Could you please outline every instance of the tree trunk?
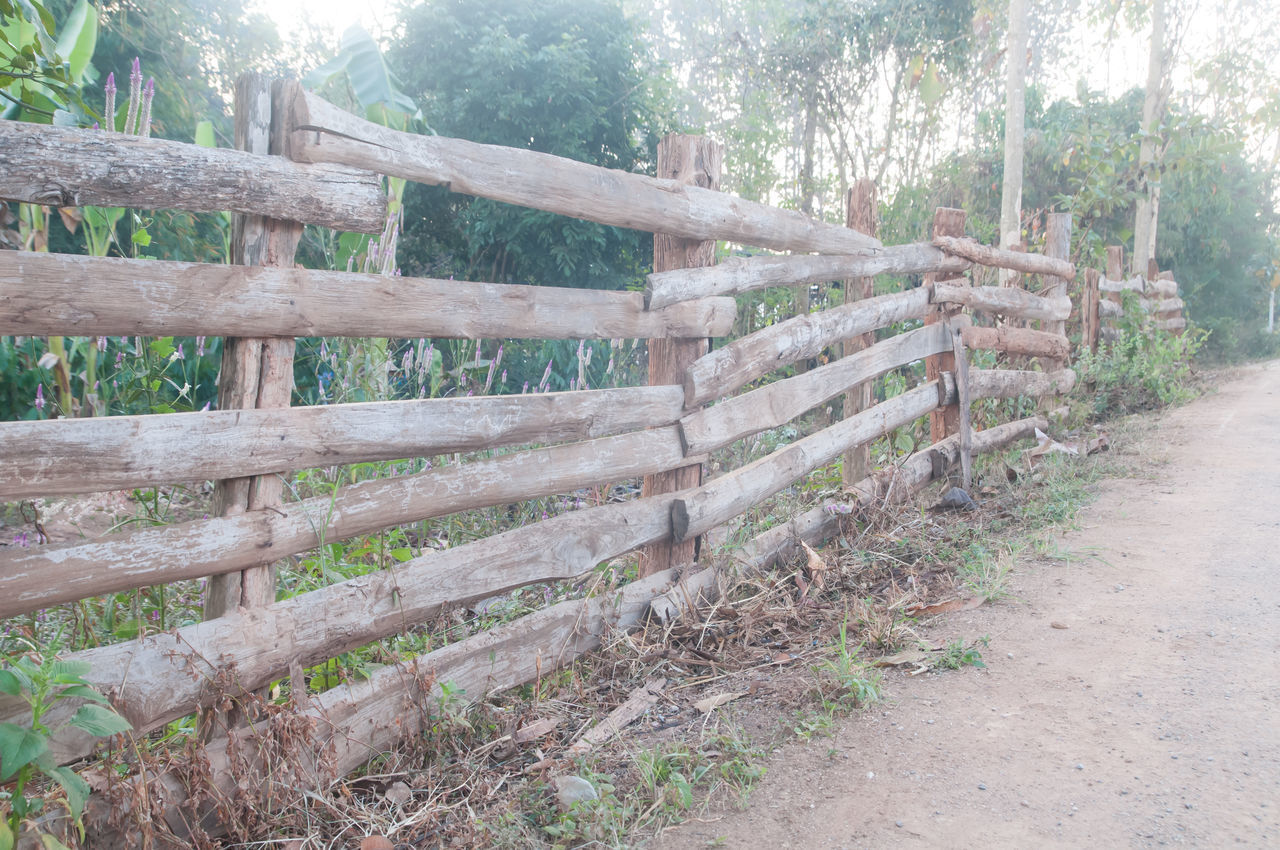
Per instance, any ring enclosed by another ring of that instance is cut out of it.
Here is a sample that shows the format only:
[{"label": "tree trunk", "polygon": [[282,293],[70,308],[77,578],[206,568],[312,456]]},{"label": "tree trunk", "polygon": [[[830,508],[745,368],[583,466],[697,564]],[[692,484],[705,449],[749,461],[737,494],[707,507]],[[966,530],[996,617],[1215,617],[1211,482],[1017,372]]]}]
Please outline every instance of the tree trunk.
[{"label": "tree trunk", "polygon": [[1147,195],[1138,201],[1135,216],[1132,270],[1134,274],[1145,275],[1149,258],[1154,256],[1155,234],[1155,206],[1158,202],[1159,182],[1153,173],[1157,149],[1156,133],[1165,103],[1163,84],[1165,73],[1164,43],[1165,23],[1165,0],[1152,0],[1152,28],[1146,89],[1141,127],[1143,132],[1139,155],[1139,168],[1145,182]]},{"label": "tree trunk", "polygon": [[[1007,61],[1004,166],[999,247],[1009,249],[1021,242],[1021,205],[1024,141],[1026,68],[1028,33],[1026,0],[1009,0],[1009,24],[1006,57]],[[1011,285],[1018,277],[1013,271],[1001,270],[1000,281],[1002,285]]]}]

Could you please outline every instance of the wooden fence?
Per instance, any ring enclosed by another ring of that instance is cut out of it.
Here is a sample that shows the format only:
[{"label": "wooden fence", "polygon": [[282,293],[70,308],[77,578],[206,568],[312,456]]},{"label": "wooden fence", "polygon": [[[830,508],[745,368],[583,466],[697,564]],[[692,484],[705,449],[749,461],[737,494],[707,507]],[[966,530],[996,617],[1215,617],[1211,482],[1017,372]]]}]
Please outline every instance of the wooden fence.
[{"label": "wooden fence", "polygon": [[1100,277],[1096,270],[1090,269],[1085,272],[1085,288],[1081,302],[1082,337],[1081,346],[1096,352],[1100,339],[1116,339],[1120,332],[1116,322],[1124,315],[1123,292],[1136,293],[1140,309],[1153,317],[1155,330],[1177,334],[1183,333],[1187,326],[1183,312],[1185,306],[1171,272],[1155,270],[1153,260],[1147,275],[1135,275],[1125,279],[1123,272],[1123,247],[1112,246],[1107,248],[1107,264],[1105,277]]},{"label": "wooden fence", "polygon": [[[297,703],[327,761],[307,775],[262,774],[262,782],[304,786],[347,772],[419,728],[431,683],[454,682],[472,699],[527,681],[599,645],[608,630],[632,628],[646,616],[688,617],[719,591],[724,569],[693,570],[680,556],[690,542],[818,469],[922,417],[931,416],[934,443],[899,466],[851,482],[847,508],[908,496],[959,463],[967,480],[971,454],[1002,448],[1046,425],[1036,417],[973,432],[967,417],[973,399],[1064,393],[1075,379],[1065,367],[1069,216],[1054,217],[1049,256],[999,251],[963,238],[963,212],[939,209],[931,241],[885,248],[870,235],[692,185],[715,182],[719,151],[703,139],[667,137],[656,178],[607,170],[538,153],[392,131],[338,110],[296,85],[247,77],[237,86],[237,151],[0,121],[0,198],[42,204],[102,204],[237,212],[233,266],[0,252],[0,335],[221,335],[226,337],[217,411],[0,424],[0,500],[215,479],[214,516],[72,543],[0,550],[0,617],[132,588],[210,576],[205,622],[75,654],[139,734],[257,688],[424,622],[444,610],[528,585],[582,576],[603,561],[649,546],[639,580],[609,595],[566,601]],[[382,229],[386,211],[380,173],[611,225],[655,231],[678,259],[660,263],[643,294],[386,277],[293,268],[301,223],[369,233]],[[295,336],[584,339],[629,337],[651,339],[652,386],[531,395],[289,407]],[[277,602],[269,565],[333,541],[405,523],[646,475],[643,497],[564,514]],[[706,352],[705,340],[730,332],[737,294],[760,288],[888,274],[925,273],[925,285],[792,318]],[[284,502],[279,475],[310,467],[528,445],[538,446],[416,474],[349,485],[324,498]],[[700,479],[707,455],[844,395],[846,418],[714,479]],[[734,570],[756,572],[835,532],[840,515],[819,507],[757,537],[738,555]],[[209,782],[227,788],[245,741],[273,734],[269,724],[208,728]],[[208,800],[187,806],[190,790],[176,774],[147,778],[163,794],[169,826],[179,837],[198,823],[218,828]],[[970,285],[961,273],[975,262],[1046,275],[1044,294]],[[866,389],[875,378],[924,358],[926,382],[874,405]],[[706,264],[705,244],[716,239],[799,253]],[[1040,372],[968,368],[973,348],[1039,358]],[[90,755],[95,741],[67,726],[54,743],[61,764]],[[844,345],[849,356],[761,386],[762,377]],[[104,844],[130,842],[99,813],[89,820]],[[983,325],[968,314],[1040,321],[1041,328]],[[24,703],[0,699],[0,721],[24,722]],[[876,343],[869,334],[913,320],[920,325]],[[44,718],[51,728],[76,708],[69,699]]]}]

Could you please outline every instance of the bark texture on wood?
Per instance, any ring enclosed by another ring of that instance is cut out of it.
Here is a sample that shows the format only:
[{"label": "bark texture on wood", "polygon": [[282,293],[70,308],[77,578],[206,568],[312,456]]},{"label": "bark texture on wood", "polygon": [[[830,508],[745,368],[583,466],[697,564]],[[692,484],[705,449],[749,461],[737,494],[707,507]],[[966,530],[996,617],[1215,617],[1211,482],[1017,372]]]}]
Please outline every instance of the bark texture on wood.
[{"label": "bark texture on wood", "polygon": [[[142,735],[220,697],[212,682],[224,682],[227,696],[238,697],[286,674],[293,662],[306,667],[430,620],[446,606],[466,605],[531,583],[570,579],[591,571],[596,565],[670,534],[670,506],[677,493],[581,510],[443,551],[433,552],[392,568],[357,577],[260,608],[234,611],[223,617],[125,643],[81,651],[68,657],[92,664],[89,678]],[[55,736],[54,753],[60,764],[80,758],[101,742],[70,726]],[[25,702],[11,700],[0,705],[0,717],[20,721]],[[49,718],[59,722],[71,716],[77,707],[69,704],[59,706]]]},{"label": "bark texture on wood", "polygon": [[973,399],[992,398],[1009,398],[1021,396],[1039,397],[1055,394],[1061,395],[1070,392],[1075,383],[1076,375],[1073,369],[1060,369],[1054,372],[1044,372],[1009,370],[973,370],[969,376],[970,393]]},{"label": "bark texture on wood", "polygon": [[[959,413],[959,430],[960,452],[962,475],[962,488],[967,491],[972,487],[972,434],[970,408],[971,402],[968,353],[963,338],[962,328],[950,329],[953,339],[953,353],[956,365],[955,380]],[[942,326],[948,327],[949,323]]]},{"label": "bark texture on wood", "polygon": [[167,140],[2,120],[0,124],[0,199],[60,207],[96,206],[186,210],[193,212],[232,212],[292,219],[337,230],[377,234],[385,221],[387,202],[378,174],[330,164],[308,165],[244,150],[216,149]]},{"label": "bark texture on wood", "polygon": [[784,424],[856,385],[869,381],[893,369],[942,351],[951,350],[951,336],[941,324],[909,331],[878,343],[870,348],[837,360],[806,373],[775,382],[688,415],[679,422],[687,450],[691,452],[709,452],[749,435]]},{"label": "bark texture on wood", "polygon": [[[963,210],[941,207],[936,210],[933,225],[933,238],[954,237],[964,237],[965,214]],[[931,441],[936,443],[957,432],[959,425],[959,409],[955,404],[930,413]],[[952,372],[955,368],[954,354],[944,352],[925,359],[926,380],[938,380],[942,372]],[[933,302],[940,305],[945,300],[937,297],[935,284],[947,285],[945,281],[951,280],[954,276],[943,274],[931,274],[926,277],[926,287],[934,292]],[[925,325],[942,322],[947,314],[946,307],[940,306],[925,316]],[[969,289],[967,281],[960,277],[948,288],[956,290]]]},{"label": "bark texture on wood", "polygon": [[1100,291],[1108,293],[1121,293],[1127,291],[1144,292],[1146,287],[1146,282],[1144,278],[1140,277],[1133,277],[1126,280],[1112,279],[1108,278],[1100,281],[1099,285]]},{"label": "bark texture on wood", "polygon": [[[343,488],[331,497],[317,497],[270,510],[256,510],[158,528],[139,529],[99,540],[27,549],[12,547],[0,550],[0,617],[104,593],[253,568],[335,541],[393,526],[465,510],[572,492],[580,488],[629,479],[689,463],[676,425],[588,441],[521,452],[407,476],[363,482]],[[50,570],[56,571],[58,583],[48,582]]]},{"label": "bark texture on wood", "polygon": [[1029,319],[1037,319],[1051,321],[1062,321],[1069,315],[1072,307],[1070,299],[1065,296],[1050,298],[1039,296],[1017,289],[1002,287],[975,287],[940,282],[933,287],[933,300],[937,303],[952,303],[977,311]]},{"label": "bark texture on wood", "polygon": [[726,240],[780,250],[845,254],[881,246],[877,240],[802,215],[727,195],[711,189],[684,184],[661,173],[657,178],[594,166],[530,150],[487,145],[435,136],[421,136],[387,129],[347,113],[311,94],[303,93],[295,111],[309,128],[295,135],[299,159],[350,164],[431,185],[446,185],[453,191],[616,226],[666,234],[695,241]]},{"label": "bark texture on wood", "polygon": [[1092,353],[1096,353],[1099,340],[1100,318],[1100,291],[1099,287],[1100,275],[1096,269],[1087,269],[1086,274],[1086,283],[1082,303],[1082,347]]},{"label": "bark texture on wood", "polygon": [[1024,273],[1054,275],[1070,280],[1076,277],[1076,268],[1070,262],[1057,258],[1017,251],[999,249],[983,245],[972,238],[936,237],[933,244],[948,253],[965,258],[977,264],[1019,271]]},{"label": "bark texture on wood", "polygon": [[925,243],[869,249],[857,255],[798,255],[733,258],[711,267],[651,273],[648,277],[647,302],[652,309],[692,299],[720,295],[729,295],[778,286],[819,283],[842,278],[871,277],[882,274],[900,274],[934,272],[960,273],[970,267],[970,261],[949,256],[939,249]]},{"label": "bark texture on wood", "polygon": [[726,335],[732,327],[737,308],[732,298],[708,298],[646,311],[642,293],[602,291],[567,287],[493,284],[263,266],[203,264],[5,251],[0,252],[0,334],[68,334],[84,336],[320,336],[495,339],[616,339]]},{"label": "bark texture on wood", "polygon": [[[706,137],[671,134],[661,140],[658,150],[658,176],[682,186],[690,186],[712,191],[719,188],[723,149],[719,144]],[[686,369],[708,351],[709,339],[703,337],[694,339],[649,340],[649,385],[682,384]],[[654,237],[654,272],[711,266],[715,265],[715,242],[690,240],[659,231]],[[639,564],[639,575],[645,576],[694,560],[697,554],[695,541],[682,542],[667,539],[654,542],[642,552]],[[654,496],[698,486],[703,479],[700,462],[644,478],[642,496]]]},{"label": "bark texture on wood", "polygon": [[683,388],[669,386],[519,395],[380,402],[275,409],[223,411],[0,423],[0,501],[214,479],[237,478],[323,466],[417,457],[526,444],[548,444],[591,439],[633,430],[673,424],[683,410]]},{"label": "bark texture on wood", "polygon": [[[219,376],[218,399],[220,409],[289,408],[293,391],[294,338],[254,338],[226,337],[223,343],[222,369]],[[252,215],[236,215],[232,224],[232,264],[246,266],[292,267],[303,227],[300,223]],[[237,80],[235,96],[235,148],[259,155],[282,155],[282,135],[289,128],[280,126],[272,133],[273,95],[271,82],[261,74],[245,74]],[[265,605],[275,600],[275,576],[269,563],[238,573],[212,572],[205,587],[204,616],[211,620],[240,606],[249,607]],[[227,478],[216,483],[214,493],[214,512],[220,516],[233,516],[249,510],[273,509],[281,503],[283,483],[277,476]]]},{"label": "bark texture on wood", "polygon": [[[878,207],[875,183],[869,178],[861,178],[850,188],[846,201],[846,226],[872,236],[876,236]],[[842,481],[846,486],[864,478],[870,469],[869,446],[864,445],[851,449],[845,453],[842,464]],[[869,380],[845,393],[843,411],[845,419],[871,407],[873,385]],[[849,278],[844,283],[846,304],[869,299],[874,295],[874,279],[869,276]],[[875,344],[875,332],[867,332],[847,339],[841,345],[843,355],[847,356],[869,348]]]},{"label": "bark texture on wood", "polygon": [[1106,278],[1115,281],[1123,279],[1124,271],[1124,250],[1123,246],[1108,246],[1106,250]]},{"label": "bark texture on wood", "polygon": [[931,309],[929,289],[922,287],[904,292],[867,299],[803,317],[798,317],[767,327],[703,356],[690,366],[684,377],[687,408],[723,396],[768,373],[801,359],[816,356],[826,347],[849,337],[867,333],[909,319],[924,318]]},{"label": "bark texture on wood", "polygon": [[[260,778],[261,792],[274,800],[290,800],[350,773],[375,754],[421,732],[430,715],[422,708],[439,700],[447,682],[469,702],[480,701],[564,665],[599,646],[606,634],[633,629],[640,624],[652,599],[669,589],[677,577],[674,569],[635,582],[618,591],[585,600],[567,601],[418,657],[409,663],[385,666],[358,683],[339,686],[311,698],[285,730],[278,732],[269,724],[237,727],[227,736],[207,743],[208,781],[223,794],[234,796],[241,772],[232,768],[236,760]],[[154,795],[166,821],[185,844],[193,824],[200,824],[212,836],[227,831],[206,794],[190,804],[186,777],[173,772],[132,779],[137,785],[129,794]],[[140,836],[121,831],[115,824],[121,819],[96,797],[84,819],[93,847],[122,848],[139,846]],[[294,770],[284,771],[261,762],[259,752],[287,752],[296,757]],[[299,729],[311,729],[310,746],[300,746]],[[325,771],[310,755],[324,753]]]},{"label": "bark texture on wood", "polygon": [[1017,355],[1064,359],[1069,355],[1069,344],[1065,337],[1034,330],[1015,328],[1007,326],[996,327],[965,327],[962,331],[965,347],[978,350],[992,350]]},{"label": "bark texture on wood", "polygon": [[[1046,233],[1046,255],[1063,263],[1069,258],[1072,226],[1072,218],[1070,213],[1052,213],[1047,216]],[[1068,282],[1074,275],[1068,276],[1054,273],[1046,276],[1043,296],[1049,300],[1066,299],[1070,303],[1068,292]],[[1041,329],[1054,334],[1065,335],[1065,316],[1061,319],[1045,322]]]},{"label": "bark texture on wood", "polygon": [[[682,576],[676,586],[652,602],[651,610],[664,624],[695,615],[701,606],[710,604],[720,597],[720,589],[739,579],[757,576],[779,564],[787,563],[801,553],[800,541],[816,546],[839,533],[846,513],[855,515],[878,506],[888,499],[898,502],[909,499],[959,461],[959,439],[957,435],[914,453],[900,464],[891,466],[884,472],[863,479],[848,488],[853,497],[835,506],[825,504],[810,510],[753,538],[734,554],[732,563],[725,567],[713,567]],[[999,425],[973,434],[972,452],[981,454],[1003,449],[1017,440],[1033,436],[1036,428],[1048,429],[1047,419],[1035,417]]]},{"label": "bark texture on wood", "polygon": [[831,462],[850,447],[874,440],[933,411],[942,403],[952,401],[941,381],[934,381],[915,388],[780,449],[761,459],[721,476],[674,502],[672,508],[672,530],[677,540],[687,540],[710,529],[743,512],[821,466]]}]

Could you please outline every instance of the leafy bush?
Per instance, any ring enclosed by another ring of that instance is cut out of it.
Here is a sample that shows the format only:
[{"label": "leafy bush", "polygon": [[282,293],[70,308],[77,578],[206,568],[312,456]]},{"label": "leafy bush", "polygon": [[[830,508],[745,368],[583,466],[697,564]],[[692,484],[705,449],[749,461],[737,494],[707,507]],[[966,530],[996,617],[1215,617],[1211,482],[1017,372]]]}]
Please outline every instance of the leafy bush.
[{"label": "leafy bush", "polygon": [[1082,392],[1090,399],[1095,413],[1102,417],[1154,408],[1189,399],[1195,394],[1191,386],[1191,361],[1210,335],[1207,331],[1191,328],[1179,336],[1156,329],[1150,316],[1143,311],[1133,293],[1126,293],[1124,314],[1118,325],[1120,334],[1117,339],[1102,343],[1096,355],[1086,352],[1076,364]]}]

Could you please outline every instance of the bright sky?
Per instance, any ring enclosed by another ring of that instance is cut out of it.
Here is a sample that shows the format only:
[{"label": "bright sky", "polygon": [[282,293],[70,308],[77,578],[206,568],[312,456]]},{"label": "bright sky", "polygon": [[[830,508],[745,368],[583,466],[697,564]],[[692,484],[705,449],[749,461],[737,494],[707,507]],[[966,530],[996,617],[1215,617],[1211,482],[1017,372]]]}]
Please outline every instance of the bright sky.
[{"label": "bright sky", "polygon": [[285,0],[258,0],[254,5],[274,20],[282,36],[289,36],[296,33],[308,23],[315,27],[329,29],[336,37],[354,23],[360,23],[375,36],[390,27],[394,20],[394,0]]}]

